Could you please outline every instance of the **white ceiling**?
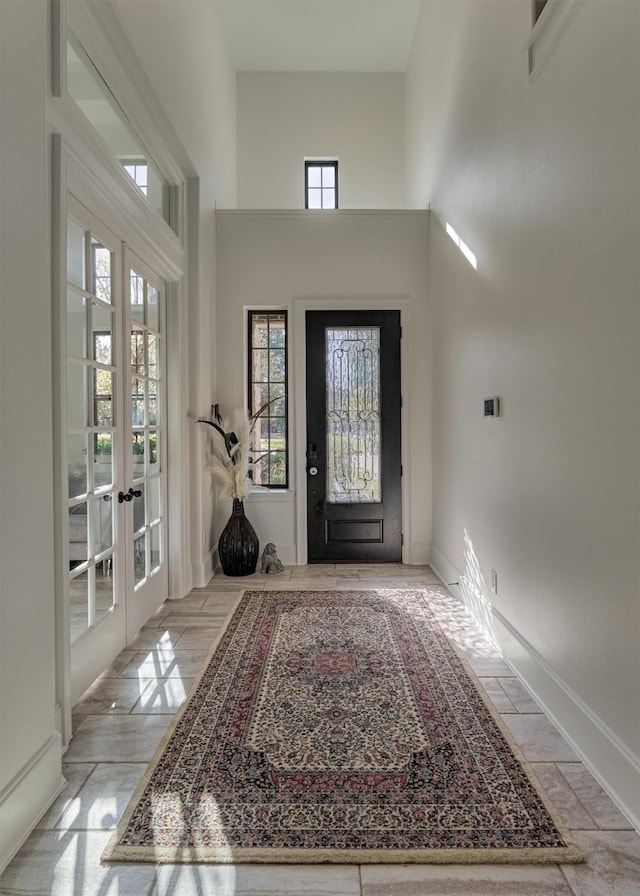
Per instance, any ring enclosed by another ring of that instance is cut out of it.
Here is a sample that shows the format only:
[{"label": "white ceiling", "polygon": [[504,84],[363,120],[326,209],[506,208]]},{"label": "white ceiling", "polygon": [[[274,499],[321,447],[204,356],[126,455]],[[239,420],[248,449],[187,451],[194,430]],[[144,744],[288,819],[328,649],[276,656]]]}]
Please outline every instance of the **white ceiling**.
[{"label": "white ceiling", "polygon": [[422,0],[298,0],[216,0],[220,10],[233,63],[237,71],[405,71]]}]

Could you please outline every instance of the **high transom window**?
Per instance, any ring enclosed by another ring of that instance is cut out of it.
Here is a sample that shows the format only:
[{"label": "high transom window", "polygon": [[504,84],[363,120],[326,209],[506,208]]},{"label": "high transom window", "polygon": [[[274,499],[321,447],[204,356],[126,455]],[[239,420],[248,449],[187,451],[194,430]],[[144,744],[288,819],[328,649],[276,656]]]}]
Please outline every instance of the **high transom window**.
[{"label": "high transom window", "polygon": [[287,367],[287,311],[248,311],[249,348],[249,409],[251,416],[258,414],[253,430],[252,443],[252,454],[256,463],[251,475],[255,484],[273,488],[288,488],[288,454]]},{"label": "high transom window", "polygon": [[107,86],[79,44],[68,42],[66,51],[67,67],[67,91],[88,120],[120,162],[138,188],[146,197],[154,209],[159,212],[166,222],[170,223],[169,185],[158,169],[134,132]]},{"label": "high transom window", "polygon": [[305,209],[338,209],[338,161],[334,161],[305,161]]}]

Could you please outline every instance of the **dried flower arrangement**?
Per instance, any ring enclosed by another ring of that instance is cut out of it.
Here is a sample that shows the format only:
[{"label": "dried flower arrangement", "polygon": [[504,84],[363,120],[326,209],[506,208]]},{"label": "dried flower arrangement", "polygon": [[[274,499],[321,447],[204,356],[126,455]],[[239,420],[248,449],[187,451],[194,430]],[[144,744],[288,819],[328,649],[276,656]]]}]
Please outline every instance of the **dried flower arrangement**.
[{"label": "dried flower arrangement", "polygon": [[234,413],[232,423],[227,422],[220,413],[218,404],[211,405],[211,419],[200,418],[197,422],[206,424],[212,427],[220,438],[214,438],[212,444],[212,454],[208,467],[223,485],[221,495],[241,500],[247,496],[251,483],[249,472],[265,454],[253,459],[251,455],[251,437],[256,421],[272,402],[267,402],[250,417],[245,410],[237,409]]}]

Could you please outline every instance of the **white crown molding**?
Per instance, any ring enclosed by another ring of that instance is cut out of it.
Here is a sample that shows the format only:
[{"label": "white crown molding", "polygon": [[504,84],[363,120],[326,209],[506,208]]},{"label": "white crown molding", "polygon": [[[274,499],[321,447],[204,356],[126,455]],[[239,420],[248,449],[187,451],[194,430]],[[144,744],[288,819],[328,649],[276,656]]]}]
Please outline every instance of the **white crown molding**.
[{"label": "white crown molding", "polygon": [[337,218],[346,217],[398,217],[423,219],[430,214],[429,210],[419,209],[328,209],[321,210],[303,209],[224,209],[216,208],[216,217],[318,217],[322,218],[333,217]]},{"label": "white crown molding", "polygon": [[529,74],[531,82],[535,79],[565,29],[584,0],[549,0],[538,20],[533,27],[526,45],[529,59]]}]

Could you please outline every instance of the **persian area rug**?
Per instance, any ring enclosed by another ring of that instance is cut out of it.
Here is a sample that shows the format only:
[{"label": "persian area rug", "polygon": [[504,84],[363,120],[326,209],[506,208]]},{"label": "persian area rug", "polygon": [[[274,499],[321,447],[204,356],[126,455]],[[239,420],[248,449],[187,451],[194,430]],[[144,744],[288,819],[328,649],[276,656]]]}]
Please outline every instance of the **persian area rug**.
[{"label": "persian area rug", "polygon": [[245,862],[347,863],[571,862],[582,860],[498,718],[481,695],[475,678],[438,622],[426,590],[248,591],[241,597],[187,702],[170,728],[102,857],[107,861],[240,863]]}]

